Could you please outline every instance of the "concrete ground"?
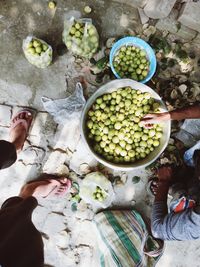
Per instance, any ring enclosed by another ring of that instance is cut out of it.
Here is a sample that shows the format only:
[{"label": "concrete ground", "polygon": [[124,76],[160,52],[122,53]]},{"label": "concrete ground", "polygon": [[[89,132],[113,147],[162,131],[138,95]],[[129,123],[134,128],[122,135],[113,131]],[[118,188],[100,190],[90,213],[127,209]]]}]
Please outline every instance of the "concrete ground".
[{"label": "concrete ground", "polygon": [[[87,152],[81,146],[79,137],[74,141],[74,149],[67,150],[69,143],[65,143],[65,138],[68,133],[70,126],[58,127],[51,117],[44,110],[41,100],[42,95],[52,98],[61,98],[65,97],[74,90],[76,77],[81,73],[74,68],[74,57],[68,54],[62,43],[63,20],[75,11],[83,14],[84,6],[88,4],[93,7],[92,17],[101,37],[101,44],[109,37],[126,34],[130,30],[134,30],[141,27],[136,9],[111,1],[83,1],[63,0],[57,1],[57,10],[49,10],[47,1],[19,0],[13,1],[9,0],[0,2],[0,114],[0,135],[2,139],[7,139],[10,118],[17,110],[16,106],[29,106],[35,108],[38,112],[32,130],[24,148],[24,152],[20,154],[17,162],[11,168],[1,171],[0,192],[0,202],[11,196],[18,194],[21,187],[26,181],[34,178],[43,171],[69,175],[76,182],[81,181],[76,173],[83,174],[85,173],[77,170],[84,161]],[[77,205],[77,211],[72,211],[71,204],[71,194],[66,199],[47,201],[41,200],[40,204],[34,213],[33,220],[36,226],[42,233],[45,246],[45,263],[50,267],[72,267],[77,266],[86,267],[98,265],[91,260],[95,259],[95,235],[92,229],[92,219],[95,212],[82,201]],[[125,185],[116,185],[114,188],[116,195],[114,204],[122,206],[133,206],[149,215],[151,210],[152,199],[146,192],[145,187],[148,174],[144,169],[135,173],[122,174],[128,176]],[[200,240],[188,242],[167,242],[165,251],[157,266],[168,267],[199,267]],[[29,34],[33,34],[52,45],[54,52],[53,64],[45,69],[39,69],[30,64],[25,58],[22,49],[22,40]],[[138,175],[142,178],[138,184],[134,185],[131,180],[133,175]],[[81,148],[83,158],[80,158],[74,150],[78,143]],[[71,166],[71,171],[65,166]],[[87,159],[91,161],[90,154]]]}]

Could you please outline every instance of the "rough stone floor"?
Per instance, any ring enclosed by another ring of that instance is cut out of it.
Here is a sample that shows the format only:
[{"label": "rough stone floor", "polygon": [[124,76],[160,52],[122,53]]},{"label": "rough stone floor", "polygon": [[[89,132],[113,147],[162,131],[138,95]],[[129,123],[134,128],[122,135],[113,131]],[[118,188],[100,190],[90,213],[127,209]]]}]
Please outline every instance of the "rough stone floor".
[{"label": "rough stone floor", "polygon": [[[65,51],[62,42],[63,20],[72,11],[83,13],[84,6],[89,3],[93,8],[92,17],[101,37],[101,46],[107,38],[123,35],[143,28],[139,23],[137,10],[115,2],[103,0],[93,1],[58,0],[56,10],[49,10],[46,0],[9,0],[0,2],[0,139],[8,139],[9,123],[12,116],[21,106],[29,106],[37,109],[37,115],[23,152],[19,156],[18,160],[11,168],[1,171],[0,178],[0,204],[7,198],[18,194],[21,187],[25,182],[35,178],[43,171],[69,175],[77,184],[81,181],[80,176],[85,174],[88,170],[88,164],[92,160],[81,143],[79,136],[71,146],[64,141],[69,132],[69,125],[60,128],[48,113],[44,111],[41,101],[43,95],[54,99],[65,97],[74,90],[76,77],[82,72],[76,67],[75,58]],[[81,200],[74,209],[72,204],[71,193],[66,198],[59,200],[41,200],[33,215],[33,221],[42,234],[45,247],[45,260],[46,266],[63,267],[89,267],[97,266],[95,255],[95,246],[96,242],[92,222],[94,211]],[[152,199],[146,192],[145,186],[149,172],[144,169],[133,173],[114,173],[123,176],[123,182],[114,184],[115,196],[114,205],[134,207],[149,215],[151,210]],[[189,242],[166,242],[165,252],[157,266],[168,267],[195,267],[200,266],[200,240]],[[52,65],[45,69],[38,69],[27,62],[22,51],[22,40],[30,33],[50,43],[54,50],[54,60]],[[88,93],[92,92],[99,86],[94,82],[88,82],[87,87]],[[141,177],[140,183],[132,184],[132,178],[135,174]],[[170,71],[165,73],[170,79]],[[78,143],[79,151],[75,151]]]}]

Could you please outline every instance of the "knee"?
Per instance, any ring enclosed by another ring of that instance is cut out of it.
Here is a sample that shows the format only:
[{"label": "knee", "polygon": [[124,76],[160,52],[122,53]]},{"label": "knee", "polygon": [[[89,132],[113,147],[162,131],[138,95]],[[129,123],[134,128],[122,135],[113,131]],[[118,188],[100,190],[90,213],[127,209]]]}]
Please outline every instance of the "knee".
[{"label": "knee", "polygon": [[151,230],[153,237],[157,239],[161,239],[161,235],[162,237],[158,224],[153,223],[151,226]]}]

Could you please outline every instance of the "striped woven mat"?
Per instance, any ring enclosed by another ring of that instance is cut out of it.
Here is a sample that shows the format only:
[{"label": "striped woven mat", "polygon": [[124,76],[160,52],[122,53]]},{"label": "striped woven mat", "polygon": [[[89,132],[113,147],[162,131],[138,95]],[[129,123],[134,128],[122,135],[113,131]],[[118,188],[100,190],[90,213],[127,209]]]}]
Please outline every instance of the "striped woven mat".
[{"label": "striped woven mat", "polygon": [[132,267],[136,266],[138,267],[155,266],[155,265],[163,252],[163,241],[155,240],[149,233],[148,228],[140,214],[134,210],[107,210],[97,214],[94,219],[99,235],[98,239],[99,247],[101,254],[101,267]]}]

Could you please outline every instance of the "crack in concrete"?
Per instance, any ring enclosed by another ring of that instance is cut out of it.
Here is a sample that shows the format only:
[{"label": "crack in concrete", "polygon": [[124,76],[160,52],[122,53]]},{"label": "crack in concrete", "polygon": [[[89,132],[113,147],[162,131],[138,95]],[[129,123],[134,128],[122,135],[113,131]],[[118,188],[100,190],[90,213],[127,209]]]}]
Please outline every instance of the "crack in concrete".
[{"label": "crack in concrete", "polygon": [[59,152],[67,155],[67,151],[63,149],[59,148],[54,148],[49,145],[46,147],[52,152]]},{"label": "crack in concrete", "polygon": [[20,162],[25,166],[36,166],[38,169],[38,165],[41,169],[42,166],[42,163],[27,163],[27,164],[21,159],[19,159],[18,162]]}]

